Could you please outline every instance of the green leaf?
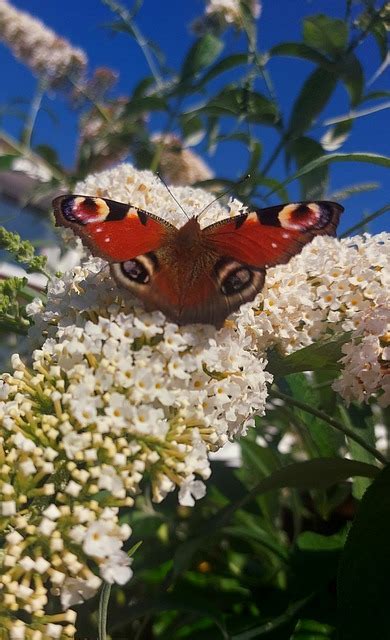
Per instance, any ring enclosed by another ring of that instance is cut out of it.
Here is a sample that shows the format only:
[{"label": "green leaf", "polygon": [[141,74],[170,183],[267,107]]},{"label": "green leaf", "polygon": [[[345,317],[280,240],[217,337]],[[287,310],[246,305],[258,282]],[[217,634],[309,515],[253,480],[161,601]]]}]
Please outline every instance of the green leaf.
[{"label": "green leaf", "polygon": [[336,86],[338,79],[337,74],[322,68],[318,68],[311,74],[305,82],[293,106],[288,129],[290,137],[301,135],[311,127],[328,102]]},{"label": "green leaf", "polygon": [[44,144],[34,146],[34,152],[38,155],[42,157],[46,162],[53,166],[59,166],[59,160],[57,152],[54,148],[48,145]]},{"label": "green leaf", "polygon": [[350,338],[351,333],[343,333],[341,335],[324,340],[318,341],[287,356],[280,356],[277,351],[271,351],[268,358],[269,362],[268,369],[275,377],[281,377],[293,373],[308,371],[314,371],[329,370],[335,373],[341,368],[338,362],[342,355],[342,347]]},{"label": "green leaf", "polygon": [[227,116],[244,118],[249,122],[273,125],[276,124],[278,117],[278,109],[274,102],[271,101],[260,93],[237,87],[227,87],[216,96],[209,101],[205,106],[200,108],[198,112],[213,116]]},{"label": "green leaf", "polygon": [[235,67],[247,64],[248,60],[248,54],[233,54],[224,58],[211,67],[199,80],[196,85],[197,90],[198,89],[205,86],[208,82],[216,77],[221,74]]},{"label": "green leaf", "polygon": [[124,108],[123,114],[125,118],[126,117],[137,115],[140,113],[146,113],[150,111],[157,111],[162,110],[163,112],[166,108],[166,102],[164,98],[157,96],[144,96],[136,99],[130,99]]},{"label": "green leaf", "polygon": [[145,598],[145,604],[140,604],[129,607],[126,613],[122,613],[120,621],[109,626],[110,633],[124,628],[129,621],[143,616],[168,611],[184,611],[192,613],[197,617],[205,617],[213,621],[220,631],[220,637],[228,640],[229,638],[221,613],[214,604],[212,600],[195,595],[189,598],[185,595],[181,595],[177,593],[163,594],[158,598],[154,599],[150,598]]},{"label": "green leaf", "polygon": [[311,619],[300,619],[297,624],[291,637],[290,640],[332,640],[334,637],[334,627]]},{"label": "green leaf", "polygon": [[303,38],[306,45],[333,57],[337,57],[346,49],[348,42],[348,26],[343,20],[335,19],[323,14],[319,14],[314,16],[309,17],[304,20],[303,29]]},{"label": "green leaf", "polygon": [[341,147],[347,139],[352,128],[353,120],[349,119],[338,123],[334,126],[329,128],[326,132],[321,139],[321,144],[323,148],[327,151],[335,151]]},{"label": "green leaf", "polygon": [[350,531],[341,560],[338,579],[339,626],[338,640],[366,640],[373,637],[384,639],[388,637],[390,624],[388,595],[389,591],[390,557],[390,466],[386,466],[378,475],[363,497],[359,511]]},{"label": "green leaf", "polygon": [[259,166],[262,155],[262,146],[259,141],[251,140],[250,153],[250,160],[245,173],[250,176],[257,171]]},{"label": "green leaf", "polygon": [[360,103],[363,97],[364,87],[364,74],[362,66],[360,62],[356,56],[350,53],[347,58],[343,60],[339,73],[341,78],[347,89],[350,96],[351,106],[354,107]]},{"label": "green leaf", "polygon": [[[329,174],[328,167],[325,165],[310,173],[305,175],[300,178],[301,190],[301,198],[304,200],[314,200],[321,199],[327,191]],[[302,136],[288,145],[288,151],[294,157],[298,170],[309,162],[324,155],[324,151],[321,144],[315,140],[306,136]]]},{"label": "green leaf", "polygon": [[[342,422],[350,429],[356,431],[370,446],[375,447],[375,434],[373,425],[368,425],[364,414],[368,409],[364,407],[355,408],[353,404],[348,409],[339,403],[338,408]],[[373,464],[375,460],[373,455],[354,440],[347,438],[348,448],[351,455],[352,459]],[[371,482],[366,478],[355,478],[353,485],[353,496],[360,501]]]},{"label": "green leaf", "polygon": [[155,79],[151,76],[147,76],[141,80],[135,87],[132,94],[132,99],[138,99],[142,98],[146,95],[148,90],[154,85],[155,81]]},{"label": "green leaf", "polygon": [[268,188],[272,188],[278,196],[283,203],[289,200],[289,195],[287,191],[280,182],[276,179],[265,176],[261,174],[253,174],[253,182],[257,185],[264,186]]},{"label": "green leaf", "polygon": [[[343,442],[343,437],[329,426],[328,424],[318,417],[297,407],[292,407],[291,410],[295,417],[295,421],[302,432],[302,436],[308,452],[312,457],[321,456],[336,456],[340,447]],[[287,383],[291,391],[291,395],[308,405],[317,409],[323,409],[320,405],[320,395],[318,391],[313,388],[313,383],[302,373],[297,373],[288,376]]]},{"label": "green leaf", "polygon": [[211,64],[220,54],[224,46],[222,41],[211,33],[205,35],[194,43],[184,61],[181,72],[181,82],[187,82],[203,69]]},{"label": "green leaf", "polygon": [[174,558],[173,579],[177,578],[190,565],[193,554],[204,544],[208,538],[225,526],[236,511],[261,494],[284,487],[302,489],[326,489],[353,476],[360,476],[373,478],[378,474],[379,470],[376,466],[364,463],[333,457],[328,458],[319,458],[291,464],[276,470],[256,484],[247,494],[234,503],[222,509],[215,515],[208,519],[207,523],[201,528],[197,537],[188,540],[177,548]]},{"label": "green leaf", "polygon": [[179,118],[181,126],[183,142],[184,142],[186,146],[192,146],[198,144],[203,138],[205,134],[205,130],[204,125],[202,120],[199,116],[191,114],[188,115],[184,114]]},{"label": "green leaf", "polygon": [[1,155],[0,158],[0,171],[5,171],[11,169],[12,169],[13,161],[18,157],[15,153],[15,155],[9,154],[5,154],[7,155]]},{"label": "green leaf", "polygon": [[[247,630],[247,631],[232,636],[231,640],[254,640],[263,636],[267,636],[279,628],[289,623],[295,617],[298,612],[306,606],[310,599],[310,598],[305,598],[289,605],[286,611],[282,615],[275,617],[267,622]],[[284,638],[287,636],[283,635],[278,638]]]},{"label": "green leaf", "polygon": [[272,56],[279,56],[294,57],[311,61],[319,66],[331,71],[333,68],[333,63],[329,62],[329,60],[315,49],[305,44],[297,42],[286,42],[275,46],[268,52]]},{"label": "green leaf", "polygon": [[297,539],[297,547],[303,551],[312,551],[316,552],[321,551],[328,551],[339,550],[343,548],[345,543],[345,530],[343,532],[332,535],[324,535],[310,531],[306,531],[300,534]]},{"label": "green leaf", "polygon": [[[372,34],[376,41],[379,51],[381,57],[381,61],[384,62],[388,54],[388,32],[385,26],[382,22],[378,20],[372,25],[370,30]],[[384,6],[384,10],[386,10],[386,3]]]},{"label": "green leaf", "polygon": [[[310,162],[294,174],[285,180],[281,185],[284,186],[323,165],[333,162],[365,162],[376,165],[390,168],[390,158],[386,156],[381,155],[368,152],[363,153],[337,153],[329,154]],[[271,195],[275,190],[266,193],[267,197]]]}]

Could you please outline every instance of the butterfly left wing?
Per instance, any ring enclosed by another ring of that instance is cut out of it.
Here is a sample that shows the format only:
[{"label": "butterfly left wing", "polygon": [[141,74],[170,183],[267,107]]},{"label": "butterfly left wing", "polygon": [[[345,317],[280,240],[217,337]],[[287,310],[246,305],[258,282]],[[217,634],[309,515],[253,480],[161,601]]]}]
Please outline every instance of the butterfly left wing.
[{"label": "butterfly left wing", "polygon": [[335,235],[336,230],[343,207],[337,203],[324,201],[316,201],[282,205],[253,211],[247,214],[241,214],[230,219],[215,223],[204,229],[204,236],[220,254],[258,269],[288,262],[292,256],[300,252],[305,245],[318,235]]},{"label": "butterfly left wing", "polygon": [[58,197],[53,201],[54,213],[57,225],[71,228],[74,232],[90,250],[92,254],[100,257],[112,263],[122,262],[155,250],[163,244],[168,234],[176,231],[175,227],[168,222],[143,210],[130,205],[103,198],[77,195],[64,195]]}]

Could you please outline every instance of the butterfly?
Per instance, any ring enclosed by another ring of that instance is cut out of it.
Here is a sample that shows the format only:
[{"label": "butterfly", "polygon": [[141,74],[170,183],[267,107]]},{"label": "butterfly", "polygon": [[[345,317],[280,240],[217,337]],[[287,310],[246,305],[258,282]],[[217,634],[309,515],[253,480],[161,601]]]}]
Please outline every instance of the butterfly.
[{"label": "butterfly", "polygon": [[208,323],[221,327],[227,316],[238,309],[242,304],[253,300],[264,286],[266,268],[287,262],[317,235],[334,235],[343,207],[337,203],[324,201],[291,203],[242,213],[201,228],[198,215],[190,218],[179,229],[158,216],[131,205],[104,198],[79,195],[61,195],[53,201],[54,210],[57,226],[70,227],[95,256],[99,256],[110,263],[111,272],[118,285],[127,289],[144,302],[146,310],[159,310],[177,324]]}]

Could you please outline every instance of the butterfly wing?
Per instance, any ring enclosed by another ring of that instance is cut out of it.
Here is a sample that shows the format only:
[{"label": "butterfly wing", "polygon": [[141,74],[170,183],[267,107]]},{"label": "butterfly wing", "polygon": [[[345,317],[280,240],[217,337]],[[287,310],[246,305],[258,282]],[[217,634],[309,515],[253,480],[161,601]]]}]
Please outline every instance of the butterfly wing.
[{"label": "butterfly wing", "polygon": [[222,255],[256,268],[264,268],[288,262],[291,257],[296,254],[317,235],[335,235],[336,230],[343,207],[337,203],[322,201],[282,205],[253,211],[248,214],[243,214],[211,225],[204,230],[205,237],[210,241],[212,246]]},{"label": "butterfly wing", "polygon": [[[334,235],[343,207],[333,202],[318,201],[319,202],[289,204],[261,209],[213,224],[203,230],[203,236],[210,251],[214,251],[219,256],[214,265],[212,273],[208,273],[208,281],[213,280],[214,288],[210,287],[209,295],[202,308],[202,317],[211,317],[213,323],[219,326],[227,315],[236,310],[245,302],[251,301],[263,289],[266,268],[277,264],[286,263],[317,235]],[[197,321],[210,322],[202,319]]]},{"label": "butterfly wing", "polygon": [[167,235],[176,231],[175,227],[166,221],[141,209],[108,199],[76,195],[63,195],[53,200],[54,212],[57,225],[71,228],[93,254],[113,263],[127,261],[138,256],[155,250],[164,243]]}]

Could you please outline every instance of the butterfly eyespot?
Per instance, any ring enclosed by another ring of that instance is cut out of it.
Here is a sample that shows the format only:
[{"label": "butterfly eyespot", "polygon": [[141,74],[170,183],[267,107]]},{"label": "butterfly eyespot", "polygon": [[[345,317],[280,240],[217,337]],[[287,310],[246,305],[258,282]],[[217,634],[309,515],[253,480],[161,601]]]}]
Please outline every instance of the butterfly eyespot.
[{"label": "butterfly eyespot", "polygon": [[140,261],[135,259],[136,260],[131,260],[121,263],[121,268],[124,275],[129,279],[139,284],[146,284],[150,279],[149,273],[145,267]]},{"label": "butterfly eyespot", "polygon": [[231,295],[239,292],[246,288],[251,283],[252,279],[252,273],[248,268],[241,267],[229,273],[225,278],[221,286],[221,292],[225,295]]},{"label": "butterfly eyespot", "polygon": [[322,229],[324,227],[329,223],[332,213],[325,203],[321,204],[313,203],[302,203],[298,204],[291,204],[287,205],[279,212],[278,217],[281,226],[286,229],[297,230],[301,231]]}]

